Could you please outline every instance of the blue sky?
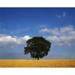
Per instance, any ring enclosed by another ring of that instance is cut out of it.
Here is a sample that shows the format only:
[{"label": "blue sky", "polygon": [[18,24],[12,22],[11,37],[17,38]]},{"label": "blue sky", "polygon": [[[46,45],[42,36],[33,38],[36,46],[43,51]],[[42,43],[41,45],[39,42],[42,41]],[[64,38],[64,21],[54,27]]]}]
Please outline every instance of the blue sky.
[{"label": "blue sky", "polygon": [[31,59],[29,55],[24,55],[24,46],[26,45],[26,41],[32,37],[37,36],[42,36],[46,38],[48,40],[52,42],[51,50],[50,51],[48,55],[49,56],[44,57],[44,59],[75,59],[75,9],[73,8],[0,8],[0,59]]}]

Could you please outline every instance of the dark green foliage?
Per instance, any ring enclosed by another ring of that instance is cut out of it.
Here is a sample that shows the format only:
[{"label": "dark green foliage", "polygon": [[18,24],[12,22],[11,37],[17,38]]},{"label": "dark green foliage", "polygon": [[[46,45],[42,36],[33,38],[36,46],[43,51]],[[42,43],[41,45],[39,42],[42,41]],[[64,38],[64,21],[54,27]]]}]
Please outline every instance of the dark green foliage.
[{"label": "dark green foliage", "polygon": [[42,57],[47,56],[51,46],[51,42],[48,41],[42,37],[33,37],[33,38],[28,40],[26,43],[27,43],[27,47],[24,47],[24,53],[26,54],[30,53],[31,57],[34,58],[39,59],[40,58],[44,58]]}]

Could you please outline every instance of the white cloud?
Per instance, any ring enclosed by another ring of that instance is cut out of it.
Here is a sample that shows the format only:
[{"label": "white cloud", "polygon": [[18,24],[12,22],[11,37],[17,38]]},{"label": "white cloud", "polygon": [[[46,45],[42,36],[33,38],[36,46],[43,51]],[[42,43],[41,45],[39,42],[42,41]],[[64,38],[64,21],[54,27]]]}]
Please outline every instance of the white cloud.
[{"label": "white cloud", "polygon": [[41,29],[40,32],[50,32],[50,29],[49,29],[45,27]]},{"label": "white cloud", "polygon": [[13,48],[20,45],[25,45],[26,41],[31,38],[29,35],[26,35],[22,37],[13,36],[7,35],[2,35],[1,33],[0,38],[0,49],[6,49],[10,48],[8,49]]},{"label": "white cloud", "polygon": [[60,45],[71,45],[75,44],[75,27],[71,25],[69,25],[64,27],[58,28],[54,28],[50,29],[52,28],[49,28],[45,27],[47,28],[43,28],[39,31],[41,32],[48,33],[51,35],[47,36],[47,39],[51,41],[55,44]]},{"label": "white cloud", "polygon": [[61,18],[66,16],[66,12],[62,12],[61,14],[56,15],[56,17]]},{"label": "white cloud", "polygon": [[27,36],[25,36],[21,38],[26,40],[26,41],[31,38],[29,35],[25,35]]}]

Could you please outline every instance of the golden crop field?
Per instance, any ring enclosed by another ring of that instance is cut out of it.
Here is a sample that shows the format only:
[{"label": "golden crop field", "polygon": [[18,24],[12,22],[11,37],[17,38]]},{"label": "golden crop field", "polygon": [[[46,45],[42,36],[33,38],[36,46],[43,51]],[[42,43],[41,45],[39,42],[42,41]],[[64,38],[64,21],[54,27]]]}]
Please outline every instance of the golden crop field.
[{"label": "golden crop field", "polygon": [[75,60],[0,60],[0,67],[75,67]]}]

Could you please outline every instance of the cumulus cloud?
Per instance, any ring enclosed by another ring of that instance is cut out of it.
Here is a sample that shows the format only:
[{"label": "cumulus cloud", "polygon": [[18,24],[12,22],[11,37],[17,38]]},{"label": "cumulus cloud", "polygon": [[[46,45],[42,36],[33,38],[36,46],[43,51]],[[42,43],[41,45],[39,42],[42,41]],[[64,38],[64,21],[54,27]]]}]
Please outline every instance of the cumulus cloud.
[{"label": "cumulus cloud", "polygon": [[31,38],[29,35],[24,35],[26,36],[20,37],[15,36],[5,35],[1,34],[0,37],[0,49],[6,49],[10,48],[8,49],[13,48],[20,45],[25,45],[26,41]]},{"label": "cumulus cloud", "polygon": [[71,25],[70,25],[63,27],[59,28],[55,27],[57,28],[47,28],[47,27],[40,29],[40,32],[47,33],[51,34],[48,36],[47,35],[47,39],[51,41],[55,44],[60,45],[74,45],[75,43],[75,27]]}]

